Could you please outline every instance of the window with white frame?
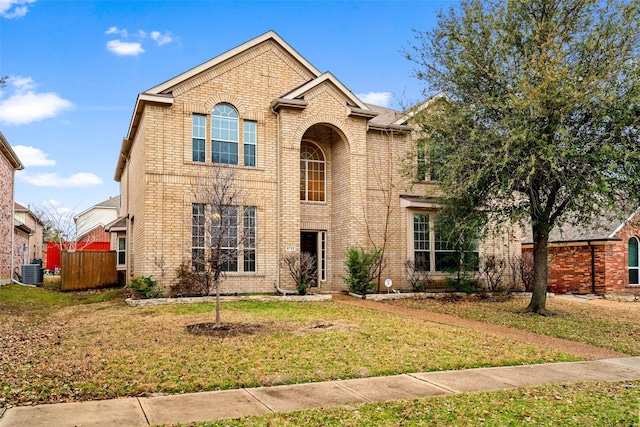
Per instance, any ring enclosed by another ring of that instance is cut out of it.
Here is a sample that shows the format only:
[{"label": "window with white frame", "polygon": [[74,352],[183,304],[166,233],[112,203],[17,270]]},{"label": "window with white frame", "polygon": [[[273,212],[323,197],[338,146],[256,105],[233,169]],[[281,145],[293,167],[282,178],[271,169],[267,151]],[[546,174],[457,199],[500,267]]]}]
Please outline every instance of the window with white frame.
[{"label": "window with white frame", "polygon": [[431,271],[431,240],[430,236],[431,232],[429,224],[430,224],[430,218],[429,214],[417,213],[413,215],[414,257],[415,269],[419,271]]},{"label": "window with white frame", "polygon": [[216,163],[231,164],[238,165],[238,159],[239,121],[238,111],[229,104],[222,103],[216,105],[212,111],[211,122],[212,156],[212,162]]},{"label": "window with white frame", "polygon": [[255,167],[257,163],[257,152],[256,148],[257,140],[257,123],[254,121],[244,120],[243,126],[244,130],[243,134],[244,146],[243,144],[244,158],[244,166],[248,166]]},{"label": "window with white frame", "polygon": [[445,154],[442,145],[438,143],[437,139],[427,141],[423,139],[419,139],[416,143],[417,144],[416,149],[417,163],[416,168],[416,181],[442,181],[445,177],[446,171],[444,163],[445,159]]},{"label": "window with white frame", "polygon": [[192,116],[192,161],[197,162],[205,162],[205,143],[206,135],[205,137],[206,125],[206,115],[194,114]]},{"label": "window with white frame", "polygon": [[442,217],[434,213],[412,213],[413,231],[413,260],[415,264],[415,269],[419,271],[446,272],[456,271],[463,261],[468,270],[477,270],[479,261],[478,242],[472,238],[463,239],[465,244],[456,246],[453,242],[455,237]]},{"label": "window with white frame", "polygon": [[238,272],[238,208],[231,206],[224,206],[219,213],[214,213],[211,248],[219,248],[220,260],[219,259],[220,270],[226,272]]},{"label": "window with white frame", "polygon": [[243,221],[243,231],[244,235],[243,250],[243,272],[256,272],[256,208],[252,206],[248,206],[244,208]]},{"label": "window with white frame", "polygon": [[639,268],[640,270],[639,261],[639,242],[637,237],[634,236],[629,239],[628,244],[628,258],[629,280],[629,285],[640,285]]},{"label": "window with white frame", "polygon": [[243,208],[235,206],[226,206],[215,212],[204,204],[192,204],[192,267],[194,271],[204,271],[206,263],[210,261],[215,262],[220,266],[220,270],[224,272],[236,272],[255,273],[257,269],[256,256],[256,245],[257,227],[256,223],[257,211],[256,206],[247,206]]},{"label": "window with white frame", "polygon": [[205,204],[192,204],[192,269],[195,271],[204,271],[205,261],[205,227],[206,223],[205,212]]},{"label": "window with white frame", "polygon": [[117,254],[117,265],[125,265],[126,263],[126,238],[124,237],[119,237],[118,239]]},{"label": "window with white frame", "polygon": [[300,151],[300,200],[305,201],[325,201],[325,158],[323,153],[317,145],[307,141],[302,141]]}]

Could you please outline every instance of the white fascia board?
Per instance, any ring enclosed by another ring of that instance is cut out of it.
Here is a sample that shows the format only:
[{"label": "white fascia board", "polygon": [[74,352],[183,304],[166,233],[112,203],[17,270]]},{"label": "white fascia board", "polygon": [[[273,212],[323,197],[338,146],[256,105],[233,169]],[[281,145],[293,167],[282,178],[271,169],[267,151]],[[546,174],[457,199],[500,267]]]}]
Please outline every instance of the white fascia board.
[{"label": "white fascia board", "polygon": [[622,228],[632,220],[638,211],[639,210],[636,210],[615,229],[608,237],[608,238],[612,238],[616,236],[617,233],[621,231]]},{"label": "white fascia board", "polygon": [[324,72],[322,75],[298,88],[284,96],[285,99],[294,99],[299,97],[310,90],[326,81],[330,81],[332,83],[356,106],[362,110],[369,111],[371,110],[360,100],[330,72]]},{"label": "white fascia board", "polygon": [[321,72],[316,68],[272,30],[263,34],[228,51],[177,76],[146,91],[146,93],[150,93],[157,94],[169,91],[173,87],[231,58],[268,40],[272,39],[282,46],[285,50],[312,73],[317,76],[321,76]]},{"label": "white fascia board", "polygon": [[440,92],[422,101],[424,102],[419,103],[405,111],[405,112],[399,119],[392,123],[396,125],[401,125],[406,122],[416,114],[423,110],[437,100],[442,99],[449,101],[449,99],[444,92]]}]

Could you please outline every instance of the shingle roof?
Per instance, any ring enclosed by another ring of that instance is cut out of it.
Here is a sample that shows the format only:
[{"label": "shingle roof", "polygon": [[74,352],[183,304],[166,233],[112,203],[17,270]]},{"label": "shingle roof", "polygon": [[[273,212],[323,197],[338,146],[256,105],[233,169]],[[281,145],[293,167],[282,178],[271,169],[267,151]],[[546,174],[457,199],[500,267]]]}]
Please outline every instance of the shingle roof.
[{"label": "shingle roof", "polygon": [[[635,211],[632,215],[627,215],[626,219],[621,219],[620,216],[612,213],[604,214],[596,220],[593,224],[587,225],[578,225],[564,224],[563,226],[554,228],[551,232],[549,238],[549,243],[580,242],[599,240],[618,240],[616,234],[622,226],[629,222],[635,215]],[[526,244],[533,244],[533,237],[531,227],[527,225],[527,234],[521,243]]]},{"label": "shingle roof", "polygon": [[374,112],[378,113],[378,115],[370,120],[369,123],[383,125],[387,125],[391,124],[397,120],[402,114],[402,112],[388,108],[374,105],[370,104],[365,104],[368,108]]}]

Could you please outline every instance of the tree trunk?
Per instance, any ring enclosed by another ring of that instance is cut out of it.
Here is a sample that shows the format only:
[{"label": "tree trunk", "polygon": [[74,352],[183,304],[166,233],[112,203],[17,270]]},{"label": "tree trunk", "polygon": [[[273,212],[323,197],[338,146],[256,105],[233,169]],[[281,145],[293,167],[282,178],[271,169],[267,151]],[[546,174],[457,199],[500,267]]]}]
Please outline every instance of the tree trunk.
[{"label": "tree trunk", "polygon": [[220,328],[221,326],[220,303],[220,283],[217,279],[215,283],[216,289],[216,328]]},{"label": "tree trunk", "polygon": [[542,224],[534,222],[533,229],[533,242],[534,240],[533,255],[534,285],[531,300],[526,310],[532,312],[542,314],[546,314],[546,300],[548,281],[548,250],[549,228],[547,224]]}]

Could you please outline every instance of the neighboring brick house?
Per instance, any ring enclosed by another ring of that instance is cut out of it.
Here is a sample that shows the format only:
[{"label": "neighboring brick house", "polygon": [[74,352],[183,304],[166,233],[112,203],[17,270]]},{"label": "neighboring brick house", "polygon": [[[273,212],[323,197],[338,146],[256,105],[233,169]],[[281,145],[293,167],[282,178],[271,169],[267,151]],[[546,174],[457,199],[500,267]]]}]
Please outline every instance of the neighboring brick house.
[{"label": "neighboring brick house", "polygon": [[[590,226],[564,226],[560,229],[554,229],[550,235],[548,261],[549,268],[548,279],[549,290],[559,293],[630,294],[628,293],[640,294],[639,255],[640,222],[635,212],[624,221],[602,218],[597,224]],[[523,253],[531,253],[533,246],[531,234],[524,239],[522,246]]]},{"label": "neighboring brick house", "polygon": [[20,268],[22,264],[29,264],[35,259],[43,260],[44,250],[43,244],[44,234],[44,224],[41,219],[28,208],[18,203],[15,203],[15,211],[14,215],[16,231],[16,239],[14,243],[15,251],[16,255],[14,268]]},{"label": "neighboring brick house", "polygon": [[[351,245],[381,245],[384,228],[388,225],[387,266],[383,278],[392,278],[395,289],[408,287],[405,266],[407,259],[419,258],[437,277],[441,257],[447,249],[441,240],[436,220],[437,204],[420,197],[438,186],[428,180],[411,186],[401,178],[401,164],[416,143],[409,124],[412,114],[363,103],[331,73],[319,71],[272,30],[138,95],[130,126],[119,153],[115,176],[121,187],[122,216],[112,225],[125,249],[122,254],[128,278],[149,274],[159,279],[164,269],[163,287],[171,286],[178,265],[206,246],[195,225],[201,209],[193,195],[195,181],[208,174],[214,164],[236,170],[236,182],[244,194],[233,220],[240,228],[251,227],[256,243],[240,249],[237,260],[229,265],[222,288],[223,293],[273,292],[275,287],[294,289],[292,281],[280,267],[280,257],[289,252],[311,252],[318,257],[319,291],[332,292],[347,289],[343,281],[345,252]],[[507,250],[520,254],[520,237],[510,241],[506,234],[499,243],[480,245],[479,255]],[[437,95],[418,106],[424,108],[442,97]]]},{"label": "neighboring brick house", "polygon": [[0,285],[10,282],[12,277],[12,271],[14,271],[14,260],[13,253],[15,233],[14,228],[14,193],[15,171],[24,169],[23,165],[1,132],[0,133],[0,185],[1,189],[0,194]]}]

